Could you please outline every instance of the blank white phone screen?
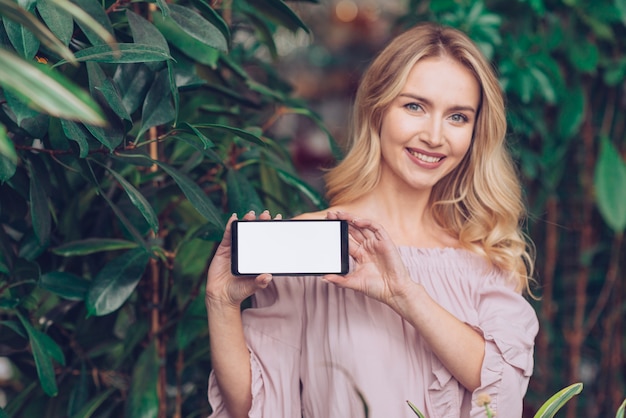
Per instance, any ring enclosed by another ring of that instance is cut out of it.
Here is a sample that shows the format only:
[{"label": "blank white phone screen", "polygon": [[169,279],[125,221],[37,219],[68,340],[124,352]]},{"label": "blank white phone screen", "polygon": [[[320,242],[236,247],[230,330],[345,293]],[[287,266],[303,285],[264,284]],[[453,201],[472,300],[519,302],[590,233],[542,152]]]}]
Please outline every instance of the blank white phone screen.
[{"label": "blank white phone screen", "polygon": [[276,221],[238,222],[237,258],[239,274],[258,274],[262,273],[285,274],[311,274],[340,273],[342,266],[341,230],[341,222],[332,220],[316,221]]}]

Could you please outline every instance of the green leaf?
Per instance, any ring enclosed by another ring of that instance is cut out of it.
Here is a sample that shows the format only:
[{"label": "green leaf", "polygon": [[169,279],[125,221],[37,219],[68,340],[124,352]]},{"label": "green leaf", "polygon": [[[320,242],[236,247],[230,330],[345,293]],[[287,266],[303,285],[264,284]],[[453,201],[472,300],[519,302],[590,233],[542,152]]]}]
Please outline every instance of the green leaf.
[{"label": "green leaf", "polygon": [[[16,2],[9,0],[0,0],[0,14],[5,16],[4,20],[5,24],[9,23],[7,30],[7,35],[11,38],[10,32],[20,31],[24,36],[27,30],[29,35],[26,37],[34,37],[37,39],[52,51],[70,62],[73,62],[73,55],[71,51],[47,28],[31,13],[19,6]],[[37,46],[35,50],[21,55],[30,59],[33,57],[39,47],[39,42],[38,42],[29,47],[24,44],[22,49],[28,49]],[[13,36],[22,36],[14,33]],[[12,19],[9,22],[6,18]],[[19,25],[21,28],[14,26]],[[34,42],[31,38],[30,42]],[[21,50],[16,47],[16,50]]]},{"label": "green leaf", "polygon": [[148,347],[142,352],[133,370],[130,390],[126,404],[126,416],[136,418],[151,418],[157,416],[159,401],[156,386],[158,379],[159,366],[164,359],[159,359],[156,348],[156,344],[153,340]]},{"label": "green leaf", "polygon": [[119,119],[115,119],[112,115],[109,118],[109,124],[105,127],[94,126],[87,124],[83,126],[91,133],[95,139],[111,151],[121,144],[125,135],[122,129],[121,122]]},{"label": "green leaf", "polygon": [[626,75],[626,57],[623,57],[608,64],[604,72],[604,81],[607,85],[612,87],[616,86],[622,82]]},{"label": "green leaf", "polygon": [[45,350],[48,355],[59,364],[63,366],[65,365],[65,359],[64,354],[62,350],[58,344],[48,335],[40,331],[35,330],[41,344]]},{"label": "green leaf", "polygon": [[40,45],[39,41],[35,35],[20,24],[4,18],[3,20],[7,35],[15,49],[23,58],[30,60],[34,57],[38,50]]},{"label": "green leaf", "polygon": [[[8,161],[14,165],[17,164],[18,159],[16,151],[14,146],[13,141],[11,141],[7,135],[6,129],[4,125],[0,124],[0,155],[1,155],[8,159]],[[6,180],[0,177],[0,181]]]},{"label": "green leaf", "polygon": [[66,137],[74,141],[78,144],[79,148],[79,158],[84,158],[88,156],[89,150],[89,139],[92,137],[86,129],[82,126],[74,122],[66,120],[61,120],[62,129]]},{"label": "green leaf", "polygon": [[228,43],[221,31],[210,22],[192,9],[175,4],[169,4],[170,14],[168,18],[175,22],[181,29],[193,38],[208,46],[212,47],[221,51],[228,52]]},{"label": "green leaf", "polygon": [[262,137],[253,133],[249,131],[222,124],[193,124],[197,128],[206,128],[220,131],[228,133],[236,136],[249,142],[264,146],[266,145]]},{"label": "green leaf", "polygon": [[[83,409],[88,402],[89,392],[89,382],[91,377],[87,370],[85,361],[81,359],[80,364],[80,374],[77,380],[72,378],[73,384],[69,396],[67,411],[67,417],[75,417],[78,411]],[[109,390],[114,390],[114,388],[110,388]]]},{"label": "green leaf", "polygon": [[260,213],[265,208],[255,189],[245,176],[238,171],[230,168],[227,173],[227,193],[230,212],[235,212],[242,216],[249,211],[253,209],[256,213]]},{"label": "green leaf", "polygon": [[212,148],[216,145],[205,135],[195,126],[190,124],[186,122],[185,122],[180,125],[182,127],[187,127],[193,131],[197,138],[199,138],[204,146],[204,149]]},{"label": "green leaf", "polygon": [[171,176],[178,185],[194,207],[206,220],[217,226],[221,227],[223,224],[219,211],[201,188],[187,177],[170,166],[160,161],[155,161],[159,166]]},{"label": "green leaf", "polygon": [[93,280],[87,295],[86,305],[88,313],[92,315],[102,316],[117,310],[128,298],[132,293],[142,276],[151,255],[142,248],[138,248],[127,252],[107,263],[104,267]]},{"label": "green leaf", "polygon": [[557,122],[559,136],[567,139],[573,137],[578,131],[584,118],[585,106],[585,99],[583,91],[580,86],[576,86],[572,90],[568,90],[566,93],[565,99],[561,101],[560,111]]},{"label": "green leaf", "polygon": [[200,63],[208,66],[215,69],[220,56],[219,50],[200,41],[188,34],[177,24],[170,18],[166,18],[158,14],[153,15],[154,24],[171,44],[180,50],[187,56]]},{"label": "green leaf", "polygon": [[167,68],[168,84],[170,88],[170,94],[172,95],[172,99],[174,108],[174,120],[173,124],[175,127],[178,123],[178,119],[180,112],[180,96],[177,84],[177,78],[176,67],[172,61],[167,61]]},{"label": "green leaf", "polygon": [[179,140],[186,143],[190,145],[202,153],[206,157],[211,161],[221,165],[223,165],[222,158],[214,151],[210,148],[206,148],[206,144],[204,143],[204,139],[211,141],[206,137],[200,141],[203,143],[199,143],[196,139],[199,137],[196,135],[187,134],[183,132],[176,135],[169,137],[173,140]]},{"label": "green leaf", "polygon": [[419,411],[417,407],[409,401],[407,400],[406,402],[414,413],[420,418],[425,418],[423,414]]},{"label": "green leaf", "polygon": [[[119,64],[124,63],[135,63],[158,62],[172,59],[169,53],[165,52],[160,48],[149,45],[144,45],[133,43],[118,43],[116,50],[107,45],[98,45],[86,48],[76,52],[75,59],[79,62],[88,61]],[[65,63],[65,60],[60,60],[55,67]]]},{"label": "green leaf", "polygon": [[40,277],[39,286],[60,296],[66,299],[80,301],[84,300],[91,282],[83,278],[67,272],[53,271],[45,274]]},{"label": "green leaf", "polygon": [[154,74],[144,63],[131,63],[118,65],[113,80],[119,89],[123,104],[129,114],[135,112],[143,102],[148,91],[154,79]]},{"label": "green leaf", "polygon": [[92,97],[96,98],[101,97],[115,113],[122,119],[132,122],[132,119],[123,103],[122,99],[118,90],[111,79],[106,75],[100,66],[94,62],[87,62],[86,65],[89,78],[89,86]]},{"label": "green leaf", "polygon": [[35,118],[42,113],[36,110],[31,108],[22,100],[9,91],[4,91],[6,103],[13,113],[15,117],[15,122],[19,127],[26,128],[29,119]]},{"label": "green leaf", "polygon": [[[68,46],[73,34],[74,26],[72,15],[49,0],[37,0],[37,10],[45,23],[53,34],[62,42],[64,46]],[[71,59],[69,55],[62,58]]]},{"label": "green leaf", "polygon": [[310,199],[313,204],[317,207],[321,209],[326,207],[327,205],[324,198],[317,191],[317,190],[304,181],[297,177],[297,176],[282,169],[275,167],[279,176],[285,183],[289,184],[294,187]]},{"label": "green leaf", "polygon": [[140,137],[152,127],[162,125],[173,121],[176,116],[172,102],[169,75],[167,70],[163,70],[158,73],[146,96],[143,106],[142,113],[142,126],[136,137]]},{"label": "green leaf", "polygon": [[309,34],[310,30],[304,23],[282,0],[248,0],[247,3],[254,7],[257,10],[266,18],[295,32],[297,29],[302,29]]},{"label": "green leaf", "polygon": [[[24,329],[18,322],[12,321],[0,321],[0,325],[6,326],[8,328],[12,330],[17,334],[23,338],[27,339],[27,335],[24,331]],[[3,303],[3,308],[7,308]],[[14,305],[11,309],[15,307]],[[16,305],[17,307],[17,302]]]},{"label": "green leaf", "polygon": [[544,98],[546,102],[551,104],[555,103],[556,99],[556,93],[554,88],[550,80],[546,74],[537,67],[530,67],[529,69],[530,73],[535,80],[537,85],[537,89]]},{"label": "green leaf", "polygon": [[86,93],[55,72],[44,65],[34,65],[0,48],[0,85],[7,90],[12,92],[32,107],[41,111],[60,118],[77,120],[96,125],[105,125],[105,120],[94,100]]},{"label": "green leaf", "polygon": [[19,416],[20,411],[25,404],[32,400],[33,393],[37,388],[37,381],[33,381],[22,389],[19,392],[15,397],[13,397],[5,409],[7,413],[10,417],[15,417]]},{"label": "green leaf", "polygon": [[77,256],[83,256],[100,252],[104,252],[137,248],[138,244],[134,242],[118,239],[94,238],[90,238],[85,240],[73,241],[51,249],[51,251],[55,254],[66,257]]},{"label": "green leaf", "polygon": [[96,0],[75,0],[71,2],[67,0],[51,0],[58,6],[70,13],[75,18],[76,22],[92,45],[100,45],[105,42],[114,48],[116,41],[113,35],[114,31],[105,9],[101,3]]},{"label": "green leaf", "polygon": [[[10,158],[0,153],[0,184],[12,178],[16,172],[17,166]],[[2,133],[0,133],[0,136],[2,136]]]},{"label": "green leaf", "polygon": [[93,416],[98,408],[112,395],[118,390],[114,387],[112,387],[100,393],[83,406],[72,418],[89,418]]},{"label": "green leaf", "polygon": [[196,297],[182,316],[181,320],[177,322],[176,335],[176,342],[179,350],[184,350],[194,341],[207,330],[206,323],[206,310],[203,297]]},{"label": "green leaf", "polygon": [[624,400],[618,409],[616,414],[616,418],[624,418],[626,411],[626,399],[624,399]]},{"label": "green leaf", "polygon": [[558,411],[568,401],[574,396],[578,394],[583,390],[583,383],[575,383],[563,389],[555,394],[543,404],[533,418],[553,418]]},{"label": "green leaf", "polygon": [[600,153],[596,164],[594,182],[596,194],[596,201],[599,210],[607,224],[616,232],[623,232],[626,227],[626,165],[620,155],[619,152],[608,138],[604,137],[601,140]]},{"label": "green leaf", "polygon": [[162,16],[166,16],[165,17],[169,16],[170,11],[169,6],[166,0],[156,0],[156,2],[158,6],[162,13]]},{"label": "green leaf", "polygon": [[328,139],[329,146],[332,154],[335,159],[340,160],[343,158],[343,153],[339,146],[338,146],[331,133],[326,126],[319,116],[315,114],[312,110],[304,108],[289,108],[290,113],[301,115],[305,116],[314,122],[321,131],[325,133]]},{"label": "green leaf", "polygon": [[45,393],[50,396],[55,396],[58,394],[58,390],[54,368],[46,344],[41,336],[43,333],[34,329],[30,323],[22,315],[18,314],[18,316],[28,335],[40,383]]},{"label": "green leaf", "polygon": [[616,8],[619,13],[620,18],[623,24],[626,25],[626,0],[614,0],[615,6]]},{"label": "green leaf", "polygon": [[205,12],[206,17],[214,26],[218,28],[227,40],[230,39],[231,35],[230,29],[228,25],[218,13],[208,4],[206,0],[194,0],[194,4],[198,6],[200,10]]},{"label": "green leaf", "polygon": [[50,241],[51,223],[51,216],[48,204],[48,197],[42,181],[42,176],[46,175],[45,171],[39,168],[35,161],[30,160],[28,166],[29,170],[30,184],[29,192],[30,210],[32,221],[34,231],[39,243],[43,246],[47,245]]},{"label": "green leaf", "polygon": [[133,237],[136,242],[140,244],[145,251],[149,251],[147,246],[142,236],[137,229],[128,219],[124,213],[108,196],[108,194],[103,191],[95,174],[90,164],[89,160],[80,160],[78,161],[82,168],[83,173],[90,180],[97,190],[99,194],[107,203],[116,216],[120,221],[128,233]]},{"label": "green leaf", "polygon": [[137,44],[142,44],[154,47],[168,54],[170,53],[169,47],[166,40],[159,30],[154,25],[144,18],[128,9],[127,8],[126,14],[133,37],[134,42]]},{"label": "green leaf", "polygon": [[596,45],[587,41],[578,42],[572,43],[569,49],[569,53],[570,59],[575,68],[585,73],[594,72],[598,65],[600,53]]},{"label": "green leaf", "polygon": [[143,195],[121,175],[109,167],[108,166],[104,166],[115,178],[122,186],[133,204],[140,212],[149,225],[153,232],[157,235],[159,227],[159,222],[157,216],[152,207]]}]

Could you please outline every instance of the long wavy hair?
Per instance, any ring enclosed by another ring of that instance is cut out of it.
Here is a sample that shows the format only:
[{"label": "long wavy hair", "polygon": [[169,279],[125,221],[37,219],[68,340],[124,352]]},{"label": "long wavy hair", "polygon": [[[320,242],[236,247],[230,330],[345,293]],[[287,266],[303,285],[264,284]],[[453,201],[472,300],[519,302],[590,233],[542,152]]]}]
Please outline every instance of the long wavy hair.
[{"label": "long wavy hair", "polygon": [[507,129],[504,98],[497,78],[492,67],[473,42],[463,33],[455,29],[425,22],[397,36],[377,57],[364,74],[356,95],[353,112],[353,123],[346,157],[325,175],[327,195],[331,205],[341,205],[359,198],[373,189],[379,181],[381,169],[380,133],[383,117],[391,102],[399,95],[405,84],[410,71],[419,60],[436,57],[446,57],[456,60],[474,75],[480,87],[481,97],[470,149],[458,167],[434,186],[431,195],[431,209],[433,218],[444,229],[459,240],[462,247],[484,256],[500,269],[510,272],[519,292],[530,291],[529,284],[532,279],[534,259],[531,246],[521,227],[526,214],[522,199],[521,187],[514,164],[506,147],[505,138]]}]

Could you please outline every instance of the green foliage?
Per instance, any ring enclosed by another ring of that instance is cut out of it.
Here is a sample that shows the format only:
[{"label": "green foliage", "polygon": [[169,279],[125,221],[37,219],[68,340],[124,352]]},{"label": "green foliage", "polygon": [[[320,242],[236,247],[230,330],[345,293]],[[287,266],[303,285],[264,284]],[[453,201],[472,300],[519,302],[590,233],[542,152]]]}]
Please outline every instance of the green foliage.
[{"label": "green foliage", "polygon": [[425,418],[424,416],[414,404],[407,400],[407,403],[408,405],[415,414],[420,418]]},{"label": "green foliage", "polygon": [[553,418],[560,409],[573,397],[577,395],[583,390],[583,383],[575,383],[559,391],[549,398],[539,409],[533,418]]},{"label": "green foliage", "polygon": [[[571,399],[582,392],[583,388],[583,384],[579,382],[562,389],[553,395],[542,405],[534,416],[534,418],[553,418],[560,409]],[[623,418],[626,407],[626,399],[619,408],[616,414],[616,418]],[[420,418],[424,418],[424,416],[415,405],[408,401],[407,403],[413,412]],[[485,402],[485,413],[486,417],[491,418],[494,414],[489,406],[489,402]],[[506,409],[506,405],[501,405],[502,409]]]},{"label": "green foliage", "polygon": [[[203,291],[205,270],[229,214],[269,208],[287,215],[326,205],[323,199],[297,175],[284,143],[271,138],[271,124],[281,112],[299,113],[319,124],[319,119],[291,95],[287,86],[257,52],[263,48],[274,49],[272,37],[277,28],[307,28],[281,0],[225,2],[219,9],[205,1],[153,2],[39,0],[27,2],[0,0],[0,329],[0,356],[9,357],[14,371],[13,386],[4,389],[10,401],[0,416],[75,416],[207,416],[206,381],[210,368]],[[245,44],[237,43],[237,34],[249,38]]]},{"label": "green foliage", "polygon": [[618,151],[608,138],[604,137],[601,140],[600,152],[595,173],[595,184],[597,204],[600,211],[608,225],[614,230],[622,233],[626,227],[626,164],[620,156]]}]

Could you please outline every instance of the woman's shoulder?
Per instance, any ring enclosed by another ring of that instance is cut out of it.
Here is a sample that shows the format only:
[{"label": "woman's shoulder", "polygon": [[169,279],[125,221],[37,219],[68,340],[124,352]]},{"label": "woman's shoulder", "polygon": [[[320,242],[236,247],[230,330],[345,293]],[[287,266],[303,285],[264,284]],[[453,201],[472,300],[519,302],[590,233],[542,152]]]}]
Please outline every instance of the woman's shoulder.
[{"label": "woman's shoulder", "polygon": [[297,220],[309,220],[326,219],[329,212],[342,211],[346,211],[346,208],[339,206],[333,206],[322,210],[303,213],[295,216],[290,219]]},{"label": "woman's shoulder", "polygon": [[304,213],[297,215],[289,219],[298,220],[309,220],[326,219],[327,214],[329,210],[321,210],[323,211],[310,212]]}]

